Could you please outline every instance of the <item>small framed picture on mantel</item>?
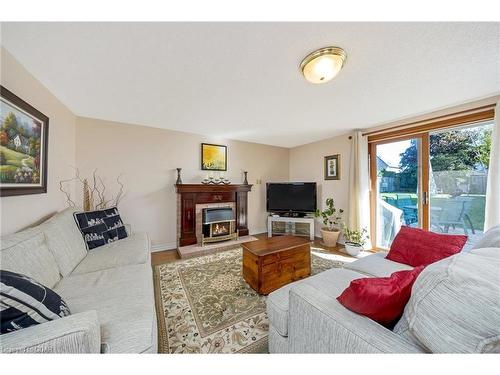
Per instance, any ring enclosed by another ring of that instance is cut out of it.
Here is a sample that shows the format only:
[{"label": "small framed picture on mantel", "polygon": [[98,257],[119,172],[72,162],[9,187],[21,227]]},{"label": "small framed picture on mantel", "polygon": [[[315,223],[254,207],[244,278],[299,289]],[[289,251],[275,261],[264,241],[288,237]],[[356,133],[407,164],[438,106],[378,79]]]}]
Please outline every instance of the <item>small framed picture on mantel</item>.
[{"label": "small framed picture on mantel", "polygon": [[341,167],[340,166],[340,154],[336,154],[336,155],[325,156],[324,159],[324,179],[327,180],[340,180]]}]

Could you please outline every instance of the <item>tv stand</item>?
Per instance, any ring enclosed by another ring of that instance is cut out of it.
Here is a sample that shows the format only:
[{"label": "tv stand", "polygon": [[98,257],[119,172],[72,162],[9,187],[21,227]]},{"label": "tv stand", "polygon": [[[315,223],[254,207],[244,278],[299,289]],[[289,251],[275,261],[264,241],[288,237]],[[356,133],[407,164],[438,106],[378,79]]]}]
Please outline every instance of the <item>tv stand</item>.
[{"label": "tv stand", "polygon": [[296,218],[302,218],[306,216],[306,214],[305,213],[295,212],[282,212],[284,213],[279,213],[279,216],[282,217],[291,218],[289,217]]},{"label": "tv stand", "polygon": [[[314,229],[314,225],[315,219],[312,217],[303,217],[269,216],[268,219],[268,237],[272,237],[274,235],[289,235],[304,236],[309,237],[310,241],[314,241],[315,232]],[[308,224],[309,230],[305,232],[301,232],[297,230],[297,223]],[[273,231],[273,223],[284,223],[284,230],[280,231]]]}]

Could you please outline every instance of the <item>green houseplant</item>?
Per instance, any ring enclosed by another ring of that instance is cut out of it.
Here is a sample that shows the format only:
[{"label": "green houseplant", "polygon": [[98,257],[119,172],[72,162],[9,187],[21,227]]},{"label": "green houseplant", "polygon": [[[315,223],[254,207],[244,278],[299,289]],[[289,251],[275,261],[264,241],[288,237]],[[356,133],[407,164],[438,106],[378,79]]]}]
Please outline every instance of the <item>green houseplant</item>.
[{"label": "green houseplant", "polygon": [[321,217],[323,222],[324,226],[321,230],[323,240],[323,244],[328,247],[332,247],[336,246],[337,242],[340,232],[339,226],[341,222],[344,209],[336,209],[333,198],[326,198],[326,207],[323,211],[317,210],[315,214],[316,217]]},{"label": "green houseplant", "polygon": [[362,228],[361,230],[350,230],[344,223],[343,230],[345,242],[344,244],[347,253],[352,256],[357,256],[362,251],[367,239],[369,238],[366,228]]}]

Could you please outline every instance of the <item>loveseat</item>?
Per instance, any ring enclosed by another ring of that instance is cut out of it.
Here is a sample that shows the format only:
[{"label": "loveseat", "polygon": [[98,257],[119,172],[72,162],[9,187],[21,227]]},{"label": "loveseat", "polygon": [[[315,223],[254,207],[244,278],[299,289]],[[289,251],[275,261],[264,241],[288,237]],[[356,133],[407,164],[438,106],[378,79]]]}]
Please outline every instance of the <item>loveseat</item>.
[{"label": "loveseat", "polygon": [[0,268],[25,275],[52,289],[65,300],[71,312],[69,316],[1,335],[0,340],[0,351],[5,352],[50,353],[155,353],[157,349],[157,329],[150,250],[150,241],[146,233],[134,233],[127,227],[129,237],[88,251],[73,217],[74,210],[70,208],[56,214],[38,226],[1,238]]},{"label": "loveseat", "polygon": [[347,264],[341,269],[335,268],[285,286],[269,295],[267,301],[267,311],[270,323],[269,332],[269,349],[271,353],[467,353],[500,352],[500,225],[489,230],[479,242],[471,249],[441,260],[426,267],[418,277],[412,289],[412,294],[402,316],[393,329],[389,329],[366,317],[350,311],[340,304],[336,299],[353,279],[365,277],[385,277],[396,271],[411,269],[412,267],[385,259],[387,253],[376,253]]}]

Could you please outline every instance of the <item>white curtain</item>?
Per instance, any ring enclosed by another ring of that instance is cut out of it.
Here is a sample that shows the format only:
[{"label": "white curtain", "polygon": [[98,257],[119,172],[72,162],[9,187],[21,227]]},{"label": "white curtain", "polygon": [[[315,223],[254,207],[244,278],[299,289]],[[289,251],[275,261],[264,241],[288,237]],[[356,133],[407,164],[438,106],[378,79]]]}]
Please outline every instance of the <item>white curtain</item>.
[{"label": "white curtain", "polygon": [[[370,231],[370,213],[369,190],[369,176],[368,153],[368,144],[367,137],[362,135],[362,131],[358,131],[353,134],[351,149],[350,167],[349,182],[349,219],[348,223],[350,228],[359,230],[365,227],[368,232]],[[367,246],[372,247],[369,240]]]},{"label": "white curtain", "polygon": [[488,174],[486,198],[486,206],[484,231],[496,225],[500,225],[500,101],[498,101],[495,108],[495,116],[491,147],[490,160]]}]

